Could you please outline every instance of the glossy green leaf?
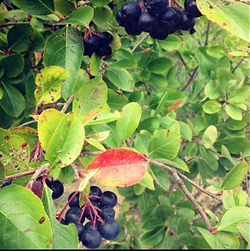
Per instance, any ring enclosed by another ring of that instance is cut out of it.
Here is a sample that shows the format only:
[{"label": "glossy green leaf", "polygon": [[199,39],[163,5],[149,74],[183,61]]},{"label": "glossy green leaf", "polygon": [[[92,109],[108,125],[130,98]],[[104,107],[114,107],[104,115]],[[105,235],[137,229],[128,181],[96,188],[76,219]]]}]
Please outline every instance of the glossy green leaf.
[{"label": "glossy green leaf", "polygon": [[131,75],[126,69],[122,69],[115,67],[111,67],[106,70],[105,75],[111,83],[119,89],[129,92],[132,92],[134,89],[134,81]]},{"label": "glossy green leaf", "polygon": [[72,1],[70,0],[54,0],[55,9],[59,12],[64,16],[68,16],[69,15],[74,11],[75,7]]},{"label": "glossy green leaf", "polygon": [[103,60],[101,59],[100,58],[96,53],[93,53],[89,61],[89,63],[88,72],[93,76],[99,75],[98,74],[103,63]]},{"label": "glossy green leaf", "polygon": [[90,4],[91,3],[95,6],[99,7],[107,5],[110,1],[111,0],[90,0]]},{"label": "glossy green leaf", "polygon": [[9,49],[14,52],[24,52],[28,50],[34,43],[34,32],[30,25],[26,24],[22,24],[20,25],[16,25],[10,29],[7,35]]},{"label": "glossy green leaf", "polygon": [[207,242],[211,249],[221,249],[222,247],[221,243],[219,241],[213,234],[206,230],[202,228],[198,227],[197,229],[201,234],[204,238],[206,242]]},{"label": "glossy green leaf", "polygon": [[207,147],[207,149],[212,147],[215,142],[217,138],[217,133],[218,135],[217,128],[214,126],[212,125],[208,127],[205,131],[200,142],[206,149]]},{"label": "glossy green leaf", "polygon": [[12,78],[16,77],[20,74],[21,74],[24,68],[24,59],[22,55],[18,53],[17,53],[2,57],[0,60],[0,67],[3,67],[4,76],[5,76],[8,78]]},{"label": "glossy green leaf", "polygon": [[45,152],[45,158],[49,161],[51,165],[51,169],[55,167],[61,168],[65,166],[70,165],[79,155],[83,146],[85,135],[84,127],[82,123],[79,118],[74,115],[74,113],[66,114],[63,113],[54,109],[47,109],[39,116],[38,123],[38,130],[39,140]]},{"label": "glossy green leaf", "polygon": [[144,154],[148,154],[148,148],[151,137],[151,135],[148,131],[144,130],[141,130],[139,134],[137,134],[137,135],[134,142],[134,146],[140,153]]},{"label": "glossy green leaf", "polygon": [[32,2],[29,0],[14,0],[11,2],[17,6],[22,9],[26,12],[30,14],[39,15],[43,15],[52,14],[54,11],[54,4],[53,0],[42,0],[32,1]]},{"label": "glossy green leaf", "polygon": [[222,216],[217,226],[217,230],[220,231],[226,231],[234,233],[239,233],[239,231],[238,224],[242,222],[249,222],[250,209],[249,207],[239,206],[235,206],[226,211]]},{"label": "glossy green leaf", "polygon": [[45,184],[43,191],[42,201],[46,212],[50,220],[51,224],[53,238],[52,249],[77,249],[78,247],[78,238],[76,228],[74,224],[66,225],[60,224],[55,215],[56,215],[57,209],[53,201],[52,196],[52,190]]},{"label": "glossy green leaf", "polygon": [[0,101],[0,105],[3,110],[9,115],[15,118],[17,118],[22,113],[25,108],[25,100],[23,96],[19,90],[13,86],[9,84],[5,84],[2,82],[3,91],[4,93],[2,98]]},{"label": "glossy green leaf", "polygon": [[[224,1],[219,2],[215,0],[211,0],[207,1],[197,0],[198,7],[202,14],[206,16],[210,20],[215,23],[222,28],[235,35],[249,42],[250,33],[249,35],[250,29],[249,22],[247,22],[249,15],[250,8],[249,4],[238,1],[231,1],[227,3],[223,2]],[[227,14],[230,13],[230,15]]]},{"label": "glossy green leaf", "polygon": [[159,57],[149,62],[148,69],[152,72],[158,74],[163,74],[167,72],[169,70],[173,63],[172,60],[169,59],[164,57]]},{"label": "glossy green leaf", "polygon": [[240,222],[239,224],[238,222],[238,227],[242,236],[243,236],[248,243],[249,245],[250,243],[250,223],[248,222]]},{"label": "glossy green leaf", "polygon": [[155,158],[172,159],[176,157],[180,149],[180,135],[177,133],[172,131],[166,130],[162,129],[164,130],[160,130],[154,134],[150,142],[149,147],[149,155],[153,158]]},{"label": "glossy green leaf", "polygon": [[211,82],[209,82],[206,86],[204,90],[204,91],[206,95],[209,99],[215,99],[219,97],[223,94],[220,83],[219,83],[215,81]]},{"label": "glossy green leaf", "polygon": [[247,195],[246,191],[242,191],[244,190],[239,186],[233,189],[228,190],[224,190],[222,195],[223,205],[226,210],[232,207],[237,206],[246,206],[247,204]]},{"label": "glossy green leaf", "polygon": [[221,104],[214,100],[209,100],[211,101],[207,101],[202,107],[204,111],[205,112],[209,114],[213,114],[219,112],[222,106],[221,105]]},{"label": "glossy green leaf", "polygon": [[94,14],[94,12],[92,8],[88,6],[83,6],[79,8],[78,8],[65,20],[59,23],[62,24],[68,24],[79,25],[79,24],[85,27],[87,27],[92,19]]},{"label": "glossy green leaf", "polygon": [[162,48],[167,51],[171,51],[178,50],[182,45],[183,41],[181,37],[174,34],[170,34],[165,40],[159,40],[157,41]]},{"label": "glossy green leaf", "polygon": [[167,165],[171,166],[184,171],[189,172],[189,168],[188,167],[185,163],[185,162],[180,159],[176,157],[172,160],[161,158],[156,158],[155,160]]},{"label": "glossy green leaf", "polygon": [[22,249],[52,249],[52,232],[49,219],[39,198],[32,192],[26,188],[19,185],[11,185],[0,190],[0,222],[1,226],[0,239],[0,249],[13,249],[17,250]]},{"label": "glossy green leaf", "polygon": [[166,170],[155,166],[151,166],[150,168],[151,170],[151,174],[154,179],[158,184],[160,186],[165,190],[167,191],[169,189],[170,185],[170,184],[168,173]]},{"label": "glossy green leaf", "polygon": [[127,138],[133,134],[137,127],[139,123],[141,116],[142,111],[141,107],[138,103],[132,102],[124,106],[124,107],[121,114],[121,118],[118,119],[116,123],[117,132],[122,142],[124,142]]},{"label": "glossy green leaf", "polygon": [[110,89],[108,89],[108,98],[107,102],[109,106],[112,110],[117,110],[121,111],[124,106],[129,102],[126,96],[123,94],[117,91]]},{"label": "glossy green leaf", "polygon": [[230,104],[228,104],[225,106],[225,110],[228,115],[233,119],[239,121],[243,120],[242,119],[242,113],[240,109],[234,105]]},{"label": "glossy green leaf", "polygon": [[237,154],[244,151],[249,148],[249,142],[247,138],[240,136],[231,136],[223,139],[217,140],[214,145],[215,147],[219,147],[220,149],[221,145],[223,145],[228,148],[229,152],[233,154]]},{"label": "glossy green leaf", "polygon": [[73,110],[77,116],[83,117],[87,116],[90,112],[98,108],[106,106],[107,96],[107,88],[106,83],[101,79],[97,79],[97,78],[89,81],[83,84],[82,86],[77,92],[74,99],[73,104]]},{"label": "glossy green leaf", "polygon": [[236,187],[241,184],[243,180],[247,174],[248,170],[248,164],[245,162],[240,162],[230,170],[230,171],[225,177],[222,184],[221,189],[224,190],[232,189]]},{"label": "glossy green leaf", "polygon": [[193,134],[191,129],[190,126],[182,121],[179,122],[180,126],[180,133],[183,139],[185,139],[191,141],[192,139]]},{"label": "glossy green leaf", "polygon": [[66,100],[68,98],[75,88],[77,83],[78,75],[81,66],[83,51],[83,41],[81,33],[79,30],[73,27],[67,27],[59,30],[51,34],[47,40],[46,45],[44,50],[44,54],[43,58],[45,66],[50,66],[57,65],[69,71],[70,77],[63,83],[62,88],[62,98]]},{"label": "glossy green leaf", "polygon": [[142,130],[146,130],[151,133],[155,133],[153,132],[158,129],[160,124],[160,118],[155,116],[153,117],[151,117],[144,120],[139,124],[138,129],[140,131]]},{"label": "glossy green leaf", "polygon": [[141,238],[141,241],[144,245],[149,246],[153,246],[157,244],[163,239],[165,230],[165,226],[161,227],[158,227],[153,230],[150,231],[145,233]]},{"label": "glossy green leaf", "polygon": [[236,104],[243,103],[247,101],[249,97],[249,87],[241,87],[243,88],[236,89],[232,91],[229,95],[228,102],[231,104]]},{"label": "glossy green leaf", "polygon": [[47,104],[54,103],[61,98],[61,94],[62,84],[65,80],[65,79],[69,77],[69,72],[63,68],[62,68],[58,66],[49,66],[47,67],[42,69],[39,74],[36,75],[36,89],[34,93],[38,105],[41,104]]}]

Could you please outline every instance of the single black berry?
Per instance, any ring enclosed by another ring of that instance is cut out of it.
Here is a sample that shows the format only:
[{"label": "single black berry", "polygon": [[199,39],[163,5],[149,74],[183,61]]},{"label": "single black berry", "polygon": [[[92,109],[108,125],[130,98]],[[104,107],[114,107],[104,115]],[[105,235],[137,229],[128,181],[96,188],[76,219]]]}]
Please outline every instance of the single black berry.
[{"label": "single black berry", "polygon": [[[72,207],[69,209],[68,210],[65,215],[65,219],[67,223],[67,224],[72,223],[78,222],[80,218],[81,214],[81,208],[77,207]],[[83,215],[80,222],[83,223],[85,219],[85,215],[83,213]]]},{"label": "single black berry", "polygon": [[[96,230],[97,228],[97,231],[101,223],[100,221],[96,220],[95,225],[93,225],[95,224],[91,221],[87,222],[85,225],[85,229],[89,229],[90,228]],[[94,227],[95,226],[95,229]]]},{"label": "single black berry", "polygon": [[112,1],[108,3],[108,6],[112,9],[114,9],[115,6],[113,1]]},{"label": "single black berry", "polygon": [[99,36],[92,34],[94,35],[90,36],[87,40],[84,40],[84,55],[88,55],[90,58],[94,52],[100,47],[99,38]]},{"label": "single black berry", "polygon": [[90,186],[90,193],[89,191],[90,198],[89,196],[91,202],[92,201],[98,201],[99,203],[100,199],[101,194],[102,196],[102,191],[99,187],[95,186]]},{"label": "single black berry", "polygon": [[79,239],[81,238],[81,236],[85,229],[85,227],[82,223],[74,222],[74,224],[76,227]]},{"label": "single black berry", "polygon": [[196,23],[195,18],[194,18],[191,16],[190,16],[189,12],[185,11],[182,11],[182,19],[180,25],[180,29],[185,30],[189,30],[194,27],[195,23]]},{"label": "single black berry", "polygon": [[138,20],[137,25],[139,29],[145,32],[149,32],[154,30],[158,25],[158,19],[156,15],[148,13],[149,12],[143,12],[140,16]]},{"label": "single black berry", "polygon": [[189,12],[190,16],[194,17],[195,18],[202,16],[202,14],[199,10],[197,6],[196,0],[185,0],[184,4],[185,10]]},{"label": "single black berry", "polygon": [[100,45],[104,46],[108,46],[112,41],[113,40],[113,36],[108,32],[102,32],[101,34],[100,32],[99,41]]},{"label": "single black berry", "polygon": [[120,226],[118,222],[114,219],[112,218],[108,218],[100,225],[98,229],[101,234],[102,237],[107,240],[112,240],[118,236],[120,232]]},{"label": "single black berry", "polygon": [[182,19],[182,15],[181,11],[177,8],[173,7],[168,7],[164,12],[159,15],[159,22],[160,26],[164,29],[165,28],[174,27],[179,25]]},{"label": "single black berry", "polygon": [[114,207],[117,203],[117,198],[116,194],[110,191],[106,191],[101,195],[100,200],[100,206],[102,207],[107,206]]},{"label": "single black berry", "polygon": [[47,179],[45,181],[48,187],[53,191],[52,194],[52,199],[56,199],[60,197],[61,197],[61,196],[64,192],[64,187],[62,183],[58,180],[50,181]]},{"label": "single black berry", "polygon": [[167,30],[165,30],[158,26],[159,27],[156,27],[153,31],[149,32],[150,36],[155,39],[164,40],[168,37],[169,31]]},{"label": "single black berry", "polygon": [[166,10],[167,9],[169,4],[168,0],[145,0],[145,4],[148,12],[152,14],[159,14]]},{"label": "single black berry", "polygon": [[10,180],[5,182],[4,182],[1,187],[2,188],[8,186],[12,183],[12,180]]},{"label": "single black berry", "polygon": [[96,52],[99,57],[108,56],[112,55],[112,50],[110,46],[103,46],[99,48]]},{"label": "single black berry", "polygon": [[66,223],[65,219],[62,218],[60,222],[61,224],[66,225],[67,225],[67,221]]},{"label": "single black berry", "polygon": [[119,25],[124,27],[126,23],[126,21],[121,12],[121,8],[116,14],[116,19]]},{"label": "single black berry", "polygon": [[121,14],[125,21],[130,22],[136,22],[138,19],[141,13],[141,9],[138,3],[138,2],[133,1],[129,1],[129,2],[124,3],[121,9]]},{"label": "single black berry", "polygon": [[100,217],[104,220],[108,218],[114,218],[115,216],[115,209],[114,211],[113,207],[107,206],[105,206],[101,208],[102,212],[101,210]]},{"label": "single black berry", "polygon": [[85,247],[90,248],[97,248],[101,245],[102,241],[102,237],[99,231],[98,230],[94,230],[90,228],[85,230],[84,230],[81,236],[80,240]]},{"label": "single black berry", "polygon": [[[71,207],[79,207],[79,191],[70,202],[69,205]],[[76,191],[73,192],[69,195],[68,200],[69,201],[73,195]]]},{"label": "single black berry", "polygon": [[136,24],[132,24],[128,23],[129,24],[125,25],[125,32],[126,30],[127,34],[132,35],[140,35],[142,32],[142,30],[138,28]]}]

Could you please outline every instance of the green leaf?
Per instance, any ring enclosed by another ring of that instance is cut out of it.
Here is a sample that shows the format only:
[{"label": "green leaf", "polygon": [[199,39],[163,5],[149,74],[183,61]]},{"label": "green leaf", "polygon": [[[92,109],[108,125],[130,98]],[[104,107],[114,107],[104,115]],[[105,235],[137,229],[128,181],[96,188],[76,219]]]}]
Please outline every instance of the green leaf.
[{"label": "green leaf", "polygon": [[24,24],[20,24],[22,25],[16,25],[10,29],[7,35],[9,50],[13,51],[14,52],[24,52],[28,50],[33,44],[34,36],[34,32],[30,25]]},{"label": "green leaf", "polygon": [[180,159],[176,157],[172,160],[173,161],[167,159],[161,158],[156,158],[155,160],[164,164],[169,165],[171,166],[187,172],[189,172],[189,168],[188,167],[185,163],[185,162]]},{"label": "green leaf", "polygon": [[241,87],[243,88],[236,89],[232,91],[229,95],[228,102],[231,104],[236,104],[243,103],[247,101],[249,97],[249,87]]},{"label": "green leaf", "polygon": [[150,231],[145,233],[141,238],[141,241],[143,245],[148,246],[153,246],[157,244],[163,239],[165,231],[165,226],[161,227],[158,227],[153,230]]},{"label": "green leaf", "polygon": [[58,220],[57,220],[55,216],[57,211],[57,209],[52,199],[52,190],[45,184],[43,191],[42,201],[46,212],[50,220],[52,229],[53,238],[52,249],[77,249],[78,247],[78,239],[77,232],[76,228],[74,224],[66,225],[60,224]]},{"label": "green leaf", "polygon": [[109,89],[108,90],[108,98],[107,102],[109,106],[112,110],[117,110],[121,111],[123,107],[127,104],[128,104],[128,100],[126,96],[123,94],[115,90]]},{"label": "green leaf", "polygon": [[70,95],[73,91],[76,86],[78,77],[78,73],[80,69],[82,61],[83,49],[83,41],[81,33],[79,30],[73,27],[66,27],[55,32],[51,34],[47,40],[46,45],[44,51],[44,55],[43,57],[45,66],[51,66],[56,65],[61,67],[65,69],[70,73],[70,77],[63,83],[62,88],[62,98],[66,100]]},{"label": "green leaf", "polygon": [[106,5],[111,1],[109,0],[90,0],[90,4],[91,3],[96,6],[99,7],[101,7]]},{"label": "green leaf", "polygon": [[222,246],[218,239],[213,234],[206,230],[202,228],[198,227],[197,229],[201,234],[204,238],[206,242],[207,242],[211,249],[221,249],[222,247]]},{"label": "green leaf", "polygon": [[223,145],[228,148],[229,152],[233,154],[237,154],[244,151],[249,148],[249,142],[247,138],[240,136],[231,136],[229,137],[224,138],[226,139],[217,140],[214,146],[220,148],[222,144]]},{"label": "green leaf", "polygon": [[176,157],[180,149],[181,138],[179,134],[175,132],[168,130],[162,129],[155,133],[152,138],[149,145],[149,154],[152,158],[156,159],[154,158],[172,159]]},{"label": "green leaf", "polygon": [[22,113],[25,108],[25,100],[23,96],[19,90],[11,85],[7,84],[2,83],[4,93],[2,98],[0,101],[0,105],[5,112],[12,117],[16,118]]},{"label": "green leaf", "polygon": [[107,69],[105,73],[105,77],[107,77],[110,82],[119,89],[129,92],[132,92],[134,89],[134,81],[131,75],[127,70],[114,67],[110,68]]},{"label": "green leaf", "polygon": [[223,249],[230,250],[235,250],[239,249],[240,245],[240,243],[239,238],[232,233],[228,232],[220,231],[218,233],[217,231],[214,235],[218,241],[219,241],[222,246]]},{"label": "green leaf", "polygon": [[248,243],[249,245],[250,243],[250,223],[248,222],[240,222],[239,224],[238,222],[238,227],[240,231],[241,234]]},{"label": "green leaf", "polygon": [[[215,23],[222,28],[235,35],[247,41],[249,41],[250,36],[249,31],[250,31],[249,22],[245,22],[247,21],[249,16],[250,6],[246,3],[238,1],[231,1],[227,3],[223,2],[224,1],[219,2],[216,0],[211,0],[207,1],[197,0],[197,5],[202,14],[206,16],[210,20]],[[230,15],[227,14],[230,13]]]},{"label": "green leaf", "polygon": [[6,130],[0,128],[0,160],[4,166],[6,174],[7,175],[15,174],[19,172],[27,171],[28,169],[29,160],[30,156],[30,149],[28,144],[25,140],[25,139],[20,136],[16,135],[13,135]]},{"label": "green leaf", "polygon": [[183,43],[183,39],[181,37],[174,34],[170,34],[165,40],[159,40],[157,41],[162,48],[167,51],[172,51],[177,50],[181,47]]},{"label": "green leaf", "polygon": [[204,133],[201,140],[200,139],[200,144],[202,144],[206,149],[207,147],[207,149],[212,147],[215,142],[217,138],[217,128],[214,126],[212,125],[208,127],[207,128]]},{"label": "green leaf", "polygon": [[89,67],[88,71],[91,75],[95,76],[98,75],[98,74],[100,70],[101,65],[103,64],[103,60],[101,59],[100,58],[96,53],[93,53],[89,61]]},{"label": "green leaf", "polygon": [[82,123],[79,118],[74,115],[74,113],[65,114],[61,112],[54,109],[47,109],[39,116],[38,123],[38,130],[39,140],[41,143],[42,147],[46,153],[44,158],[49,161],[51,165],[51,169],[55,167],[61,168],[71,164],[79,155],[84,143],[85,135],[84,128]]},{"label": "green leaf", "polygon": [[68,71],[58,66],[49,66],[47,67],[42,69],[39,74],[36,75],[36,89],[34,93],[38,106],[40,104],[47,104],[54,103],[61,98],[61,92],[62,84],[69,75]]},{"label": "green leaf", "polygon": [[37,15],[43,15],[52,14],[54,11],[54,5],[53,0],[40,0],[32,1],[32,2],[29,0],[13,0],[12,3],[22,9],[26,12],[30,14]]},{"label": "green leaf", "polygon": [[5,171],[3,163],[0,161],[0,179],[2,182],[2,184],[5,180]]},{"label": "green leaf", "polygon": [[168,190],[170,186],[170,182],[168,178],[168,172],[164,169],[163,169],[155,166],[151,166],[150,168],[151,170],[151,174],[153,177],[153,178],[158,184],[159,185],[165,190],[167,191]]},{"label": "green leaf", "polygon": [[221,105],[221,104],[214,100],[209,100],[211,101],[207,101],[202,107],[204,111],[205,112],[209,114],[211,114],[218,113],[220,110],[222,106]]},{"label": "green leaf", "polygon": [[138,184],[140,184],[142,186],[147,188],[151,190],[155,190],[154,182],[152,176],[148,173],[150,172],[146,172],[146,173],[142,179]]},{"label": "green leaf", "polygon": [[75,7],[73,2],[71,1],[73,0],[54,0],[55,9],[59,12],[64,16],[68,16],[69,15],[74,11]]},{"label": "green leaf", "polygon": [[171,67],[173,63],[172,60],[169,59],[164,57],[159,57],[149,62],[148,69],[152,72],[158,74],[162,74],[167,73],[170,68]]},{"label": "green leaf", "polygon": [[85,27],[89,27],[88,26],[93,17],[94,13],[93,9],[91,7],[87,6],[82,6],[74,11],[70,16],[70,17],[65,20],[59,23],[62,24],[66,24],[81,25]]},{"label": "green leaf", "polygon": [[193,140],[192,139],[193,134],[191,129],[189,125],[181,121],[179,121],[180,127],[180,133],[183,139],[185,139],[189,141]]},{"label": "green leaf", "polygon": [[0,60],[0,68],[3,67],[4,75],[5,76],[8,78],[14,78],[16,77],[23,72],[24,66],[24,59],[22,55],[18,53],[17,53],[2,57]]},{"label": "green leaf", "polygon": [[160,122],[160,118],[156,116],[152,117],[150,117],[144,120],[139,124],[138,129],[139,131],[143,130],[147,130],[148,132],[153,133],[159,128]]},{"label": "green leaf", "polygon": [[233,189],[228,190],[224,190],[222,195],[223,205],[226,210],[232,207],[237,206],[246,206],[247,204],[247,194],[244,190],[243,192],[242,188],[239,186]]},{"label": "green leaf", "polygon": [[225,177],[222,184],[221,189],[224,190],[232,189],[236,187],[241,184],[243,180],[247,174],[248,170],[248,164],[245,162],[240,162],[230,170],[230,171]]},{"label": "green leaf", "polygon": [[141,116],[142,111],[141,107],[138,103],[132,102],[124,106],[124,107],[121,114],[121,118],[118,119],[116,123],[117,132],[122,142],[124,142],[127,138],[133,134],[137,127],[139,123]]},{"label": "green leaf", "polygon": [[242,114],[240,109],[234,105],[230,104],[228,104],[225,106],[225,110],[226,112],[229,116],[230,117],[235,120],[240,121],[242,120]]},{"label": "green leaf", "polygon": [[238,223],[245,222],[249,222],[250,207],[239,206],[235,206],[226,211],[222,216],[217,226],[217,230],[220,231],[225,231],[235,233],[239,233]]},{"label": "green leaf", "polygon": [[209,82],[206,86],[204,90],[206,97],[208,97],[210,99],[214,99],[219,98],[222,94],[223,96],[223,92],[222,92],[220,83],[219,83],[215,81],[211,82]]},{"label": "green leaf", "polygon": [[92,111],[98,108],[106,106],[107,96],[107,92],[108,90],[105,82],[101,79],[95,78],[83,84],[82,86],[77,92],[73,101],[73,110],[77,116],[84,117],[85,117]]},{"label": "green leaf", "polygon": [[39,198],[32,192],[26,188],[21,186],[12,184],[0,190],[0,222],[1,226],[0,241],[0,249],[13,249],[17,250],[22,249],[52,249],[52,232],[49,219]]}]

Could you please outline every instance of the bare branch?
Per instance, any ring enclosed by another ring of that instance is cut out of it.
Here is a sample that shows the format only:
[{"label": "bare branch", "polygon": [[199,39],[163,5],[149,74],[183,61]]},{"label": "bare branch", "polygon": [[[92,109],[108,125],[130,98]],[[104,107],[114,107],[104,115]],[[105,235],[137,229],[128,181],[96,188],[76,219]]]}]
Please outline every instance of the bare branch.
[{"label": "bare branch", "polygon": [[61,110],[61,112],[65,113],[69,105],[73,102],[75,95],[76,94],[72,94],[66,102]]}]

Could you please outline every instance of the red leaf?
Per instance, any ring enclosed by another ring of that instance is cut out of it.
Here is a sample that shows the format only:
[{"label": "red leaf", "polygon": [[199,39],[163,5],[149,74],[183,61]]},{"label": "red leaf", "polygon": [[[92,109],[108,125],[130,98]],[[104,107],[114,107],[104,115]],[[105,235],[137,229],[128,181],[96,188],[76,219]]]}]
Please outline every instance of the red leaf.
[{"label": "red leaf", "polygon": [[147,159],[142,155],[134,151],[126,149],[112,149],[104,152],[97,157],[88,165],[87,170],[99,168],[99,170],[94,176],[95,179],[101,183],[106,186],[116,187],[117,186],[121,187],[125,187],[133,185],[139,182],[143,177],[147,171],[148,163]]}]

